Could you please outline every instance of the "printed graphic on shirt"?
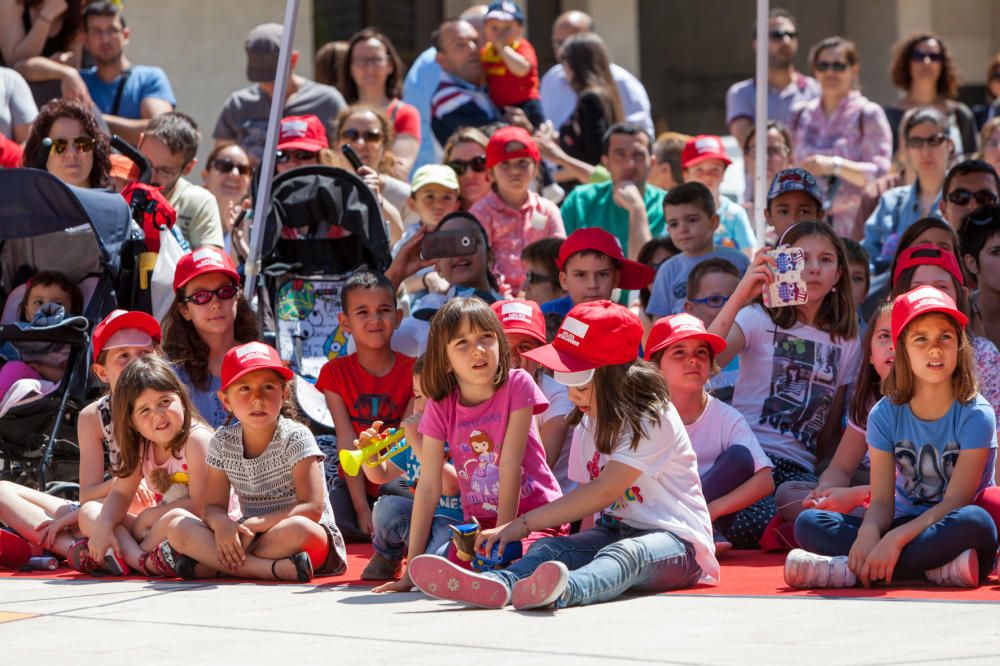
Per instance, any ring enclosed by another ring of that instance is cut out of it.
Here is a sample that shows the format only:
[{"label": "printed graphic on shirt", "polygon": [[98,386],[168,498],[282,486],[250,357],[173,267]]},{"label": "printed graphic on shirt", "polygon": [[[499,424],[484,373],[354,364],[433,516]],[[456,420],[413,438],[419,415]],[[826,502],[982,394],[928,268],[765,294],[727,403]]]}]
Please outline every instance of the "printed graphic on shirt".
[{"label": "printed graphic on shirt", "polygon": [[292,279],[279,288],[276,296],[277,328],[277,348],[282,358],[292,360],[294,370],[307,377],[317,377],[323,365],[330,360],[347,354],[348,337],[339,324],[338,315],[341,311],[341,290],[345,280],[312,280]]},{"label": "printed graphic on shirt", "polygon": [[458,470],[458,475],[469,482],[469,488],[476,497],[470,503],[481,503],[484,509],[491,511],[497,511],[499,495],[499,479],[498,454],[493,443],[487,434],[479,430],[472,430],[469,434],[469,440],[467,444],[462,444],[462,450],[471,456],[462,463],[462,469]]},{"label": "printed graphic on shirt", "polygon": [[379,394],[360,394],[354,402],[350,411],[352,423],[357,428],[363,430],[368,428],[376,421],[382,421],[385,428],[398,427],[400,419],[392,415],[402,413],[402,408],[393,401],[389,392]]},{"label": "printed graphic on shirt", "polygon": [[775,332],[774,337],[775,348],[770,393],[762,407],[759,423],[769,425],[783,434],[790,433],[810,452],[815,452],[817,434],[826,422],[836,390],[835,379],[841,351],[837,346],[799,339],[786,333]]},{"label": "printed graphic on shirt", "polygon": [[918,449],[912,441],[902,440],[894,444],[894,453],[899,471],[899,481],[902,485],[902,491],[915,506],[938,504],[942,499],[955,467],[960,453],[960,446],[956,441],[948,442],[940,452],[931,443],[924,444]]},{"label": "printed graphic on shirt", "polygon": [[[605,511],[610,512],[621,511],[627,508],[633,502],[644,503],[640,486],[631,486],[606,509],[602,512],[602,516]],[[595,451],[594,455],[586,465],[589,477],[591,481],[598,478],[603,467],[600,466],[600,453]],[[610,515],[605,518],[615,520]]]}]

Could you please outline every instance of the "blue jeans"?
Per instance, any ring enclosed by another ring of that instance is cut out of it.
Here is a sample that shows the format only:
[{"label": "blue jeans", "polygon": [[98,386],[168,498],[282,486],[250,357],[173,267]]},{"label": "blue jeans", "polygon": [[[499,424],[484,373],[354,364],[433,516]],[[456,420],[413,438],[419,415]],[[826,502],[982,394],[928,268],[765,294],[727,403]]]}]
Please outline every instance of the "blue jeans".
[{"label": "blue jeans", "polygon": [[[373,532],[372,543],[376,552],[389,560],[401,560],[407,552],[413,503],[412,498],[390,495],[384,495],[376,501],[373,511]],[[456,525],[460,522],[440,515],[433,518],[428,542],[424,552],[433,553],[443,545],[447,545],[451,536],[449,525]]]},{"label": "blue jeans", "polygon": [[[997,551],[997,528],[989,514],[983,509],[974,505],[968,505],[947,513],[940,521],[928,527],[903,548],[893,574],[893,580],[923,580],[925,571],[944,565],[969,548],[976,549],[979,562],[980,581],[984,581],[993,568]],[[794,532],[800,547],[809,552],[831,556],[848,555],[862,523],[862,518],[824,510],[810,509],[800,514],[795,523]],[[914,517],[902,517],[893,522],[893,528],[906,523]]]},{"label": "blue jeans", "polygon": [[568,536],[541,539],[532,545],[525,556],[506,569],[483,574],[497,579],[512,589],[517,581],[527,577],[543,562],[555,560],[564,563],[570,570],[569,583],[564,593],[556,602],[556,608],[610,601],[629,590],[652,593],[693,586],[701,577],[701,570],[696,561],[693,546],[669,532],[661,530],[638,530],[623,523],[613,524],[600,524],[589,530]]}]

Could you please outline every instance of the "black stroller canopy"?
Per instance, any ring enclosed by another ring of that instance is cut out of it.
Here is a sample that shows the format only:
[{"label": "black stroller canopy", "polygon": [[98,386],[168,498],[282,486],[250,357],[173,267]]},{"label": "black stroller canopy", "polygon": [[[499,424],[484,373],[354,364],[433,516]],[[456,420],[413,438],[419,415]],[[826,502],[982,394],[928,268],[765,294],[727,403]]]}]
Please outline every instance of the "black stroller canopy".
[{"label": "black stroller canopy", "polygon": [[106,190],[83,189],[68,185],[46,171],[34,169],[0,169],[0,241],[29,238],[88,224],[99,246],[101,264],[114,273],[119,271],[122,245],[129,238],[132,222],[127,203],[119,194]]}]

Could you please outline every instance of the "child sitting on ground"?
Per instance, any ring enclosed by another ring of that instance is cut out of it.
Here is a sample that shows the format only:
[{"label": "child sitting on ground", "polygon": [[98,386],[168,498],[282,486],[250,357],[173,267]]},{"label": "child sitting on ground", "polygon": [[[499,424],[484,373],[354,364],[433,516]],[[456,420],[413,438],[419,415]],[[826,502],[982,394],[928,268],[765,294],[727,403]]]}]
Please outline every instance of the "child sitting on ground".
[{"label": "child sitting on ground", "polygon": [[521,261],[524,278],[522,285],[523,298],[533,301],[541,305],[564,296],[565,292],[559,281],[559,269],[556,262],[564,239],[560,238],[545,238],[526,245],[521,252]]},{"label": "child sitting on ground", "polygon": [[715,232],[714,244],[739,250],[752,258],[756,242],[756,238],[745,209],[741,206],[720,194],[720,187],[726,170],[731,163],[721,139],[713,135],[699,135],[689,140],[682,151],[681,163],[683,171],[684,182],[698,182],[706,186],[711,192],[715,205],[713,209],[719,217],[719,224]]},{"label": "child sitting on ground", "polygon": [[687,292],[687,278],[692,269],[702,261],[713,258],[726,259],[738,268],[741,277],[750,263],[745,255],[731,248],[714,245],[714,234],[719,225],[719,216],[714,212],[715,204],[710,190],[700,183],[692,182],[679,185],[670,191],[664,199],[664,213],[670,238],[681,253],[672,257],[662,264],[656,274],[647,311],[651,317],[656,318],[679,313],[683,310]]},{"label": "child sitting on ground", "polygon": [[[698,318],[706,328],[710,327],[715,318],[734,292],[740,280],[740,271],[729,261],[719,258],[704,260],[693,268],[687,279],[687,298],[684,304],[684,311]],[[725,367],[711,376],[709,384],[712,395],[726,404],[731,404],[739,369],[739,359],[735,356]]]},{"label": "child sitting on ground", "polygon": [[767,244],[771,247],[777,246],[785,231],[795,223],[806,220],[823,220],[825,213],[822,201],[822,196],[815,178],[810,172],[800,168],[793,168],[780,171],[774,176],[767,194],[767,201],[764,214],[768,226],[767,233]]}]

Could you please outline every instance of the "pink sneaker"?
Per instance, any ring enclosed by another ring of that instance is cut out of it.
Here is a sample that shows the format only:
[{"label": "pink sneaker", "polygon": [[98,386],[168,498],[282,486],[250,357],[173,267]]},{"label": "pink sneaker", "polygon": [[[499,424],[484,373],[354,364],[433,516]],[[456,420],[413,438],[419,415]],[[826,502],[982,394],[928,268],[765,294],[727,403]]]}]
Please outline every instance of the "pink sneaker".
[{"label": "pink sneaker", "polygon": [[564,563],[557,561],[547,561],[538,566],[531,576],[517,582],[514,586],[512,592],[512,603],[515,609],[523,610],[548,607],[553,604],[563,593],[568,585],[569,571]]},{"label": "pink sneaker", "polygon": [[927,579],[940,586],[969,588],[979,587],[979,571],[978,558],[975,550],[967,549],[951,561],[942,566],[925,572]]},{"label": "pink sneaker", "polygon": [[509,603],[510,593],[506,586],[497,580],[460,567],[441,557],[434,555],[425,554],[414,558],[409,564],[408,573],[415,586],[427,595],[440,599],[451,600],[483,608],[500,609]]}]

